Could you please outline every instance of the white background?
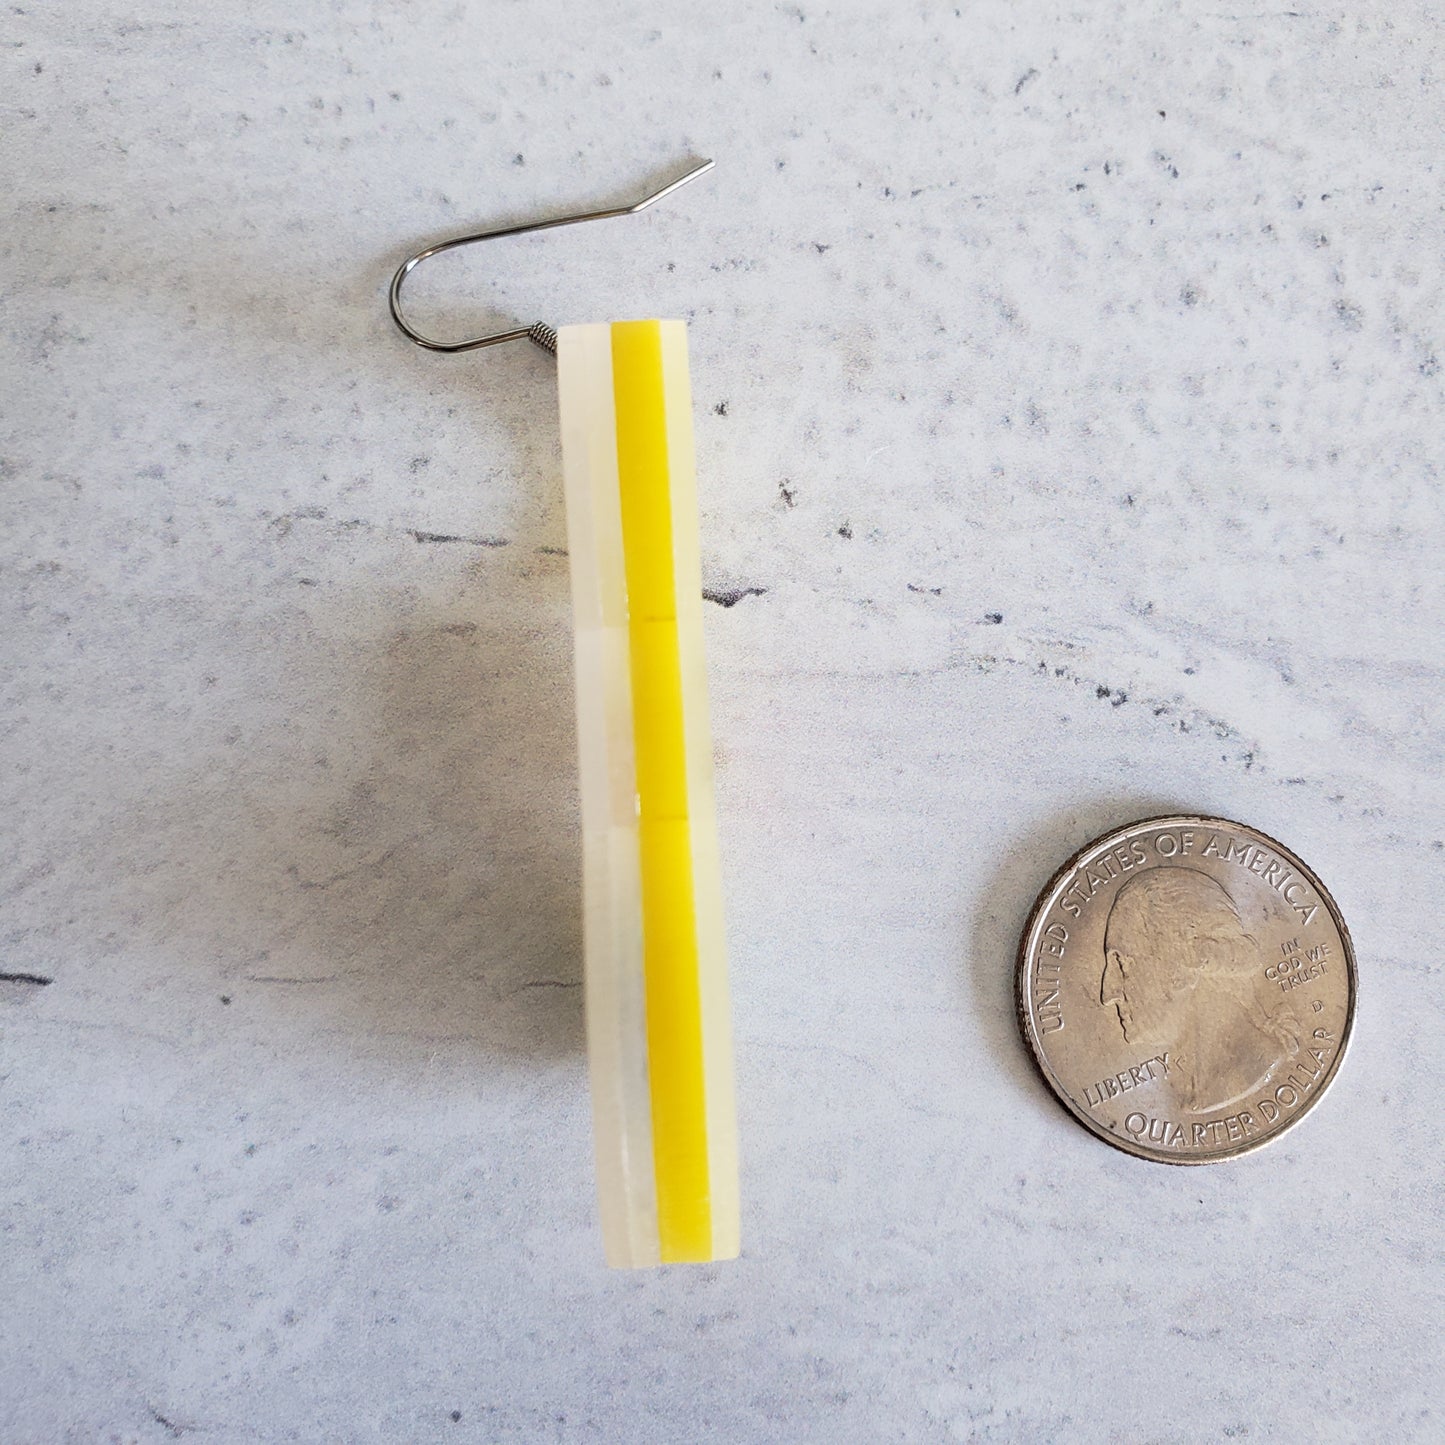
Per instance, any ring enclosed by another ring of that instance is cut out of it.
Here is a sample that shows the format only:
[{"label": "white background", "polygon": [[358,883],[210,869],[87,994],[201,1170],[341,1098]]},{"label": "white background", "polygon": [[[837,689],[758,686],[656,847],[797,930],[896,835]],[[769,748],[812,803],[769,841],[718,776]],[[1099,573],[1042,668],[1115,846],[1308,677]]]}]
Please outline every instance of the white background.
[{"label": "white background", "polygon": [[[1441,1229],[1442,502],[1441,24],[1416,3],[1291,10],[1232,5],[463,3],[35,4],[0,19],[3,630],[3,970],[54,982],[0,982],[0,1439],[26,1441],[1143,1441],[1440,1439]],[[683,314],[691,323],[706,585],[767,590],[706,611],[737,1042],[745,1253],[739,1263],[624,1276],[603,1269],[594,1212],[580,989],[579,863],[566,559],[552,362],[528,345],[451,359],[410,348],[385,318],[385,282],[410,248],[458,229],[619,202],[706,154],[718,170],[646,216],[453,256],[417,280],[418,312],[438,326]],[[1271,1149],[1225,1166],[1172,1170],[1116,1154],[1069,1121],[1033,1075],[1011,1016],[1012,953],[1030,900],[1065,855],[1104,828],[1159,810],[1221,812],[1268,830],[1312,863],[1346,910],[1362,972],[1356,1043],[1327,1101]]]}]

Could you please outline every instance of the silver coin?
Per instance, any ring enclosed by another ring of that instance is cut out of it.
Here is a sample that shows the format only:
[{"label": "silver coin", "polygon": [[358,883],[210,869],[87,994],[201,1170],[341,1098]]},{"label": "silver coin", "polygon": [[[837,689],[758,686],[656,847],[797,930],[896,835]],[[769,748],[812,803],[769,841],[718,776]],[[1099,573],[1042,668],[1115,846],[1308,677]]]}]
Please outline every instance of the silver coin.
[{"label": "silver coin", "polygon": [[1098,1137],[1135,1156],[1179,1165],[1217,1162],[1258,1148],[1298,1122],[1315,1104],[1338,1072],[1353,1025],[1357,973],[1350,936],[1334,901],[1311,870],[1283,845],[1247,825],[1205,816],[1170,816],[1139,821],[1098,838],[1069,860],[1040,894],[1022,936],[1016,973],[1020,1027],[1041,1074],[1070,1114]]}]

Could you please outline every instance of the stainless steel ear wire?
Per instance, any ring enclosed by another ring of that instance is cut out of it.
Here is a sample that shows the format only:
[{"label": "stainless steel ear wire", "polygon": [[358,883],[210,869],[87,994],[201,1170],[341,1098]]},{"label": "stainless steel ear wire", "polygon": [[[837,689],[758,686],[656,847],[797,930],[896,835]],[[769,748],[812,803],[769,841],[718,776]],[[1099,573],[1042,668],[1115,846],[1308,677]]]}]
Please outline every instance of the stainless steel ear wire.
[{"label": "stainless steel ear wire", "polygon": [[488,240],[514,236],[596,220],[615,218],[641,212],[714,167],[713,160],[704,160],[658,190],[629,205],[500,228],[456,237],[426,247],[404,261],[393,275],[389,296],[390,313],[397,327],[415,344],[435,352],[458,353],[527,338],[555,357],[557,348],[557,334],[554,328],[543,322],[458,341],[442,341],[422,335],[404,319],[400,306],[402,286],[409,274],[423,262],[440,253]]}]

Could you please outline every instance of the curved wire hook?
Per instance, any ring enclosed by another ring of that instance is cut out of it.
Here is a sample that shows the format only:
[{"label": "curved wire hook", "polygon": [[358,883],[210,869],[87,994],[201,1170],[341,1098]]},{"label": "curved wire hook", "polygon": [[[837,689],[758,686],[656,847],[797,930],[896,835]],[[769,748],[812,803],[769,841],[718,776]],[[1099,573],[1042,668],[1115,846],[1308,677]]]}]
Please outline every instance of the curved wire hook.
[{"label": "curved wire hook", "polygon": [[713,168],[713,160],[705,160],[656,191],[629,205],[495,229],[452,238],[424,248],[403,262],[392,277],[389,296],[390,313],[397,327],[415,344],[435,352],[458,353],[528,338],[555,357],[557,342],[555,329],[542,322],[460,341],[440,341],[421,334],[404,319],[400,306],[402,286],[408,275],[423,262],[435,255],[474,243],[586,222],[635,214],[649,207]]}]

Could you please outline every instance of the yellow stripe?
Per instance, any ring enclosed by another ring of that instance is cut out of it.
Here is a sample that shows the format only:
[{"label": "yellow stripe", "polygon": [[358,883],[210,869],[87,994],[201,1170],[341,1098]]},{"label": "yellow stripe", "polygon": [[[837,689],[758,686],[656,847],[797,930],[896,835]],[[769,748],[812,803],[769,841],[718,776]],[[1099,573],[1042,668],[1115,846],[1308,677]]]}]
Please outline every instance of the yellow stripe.
[{"label": "yellow stripe", "polygon": [[639,821],[646,1023],[660,1252],[663,1262],[710,1260],[713,1249],[699,968],[688,801],[673,544],[672,489],[667,441],[662,334],[657,321],[613,323],[611,334],[623,548],[628,601]]}]

